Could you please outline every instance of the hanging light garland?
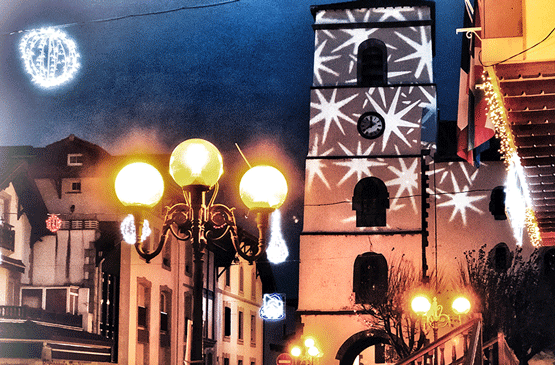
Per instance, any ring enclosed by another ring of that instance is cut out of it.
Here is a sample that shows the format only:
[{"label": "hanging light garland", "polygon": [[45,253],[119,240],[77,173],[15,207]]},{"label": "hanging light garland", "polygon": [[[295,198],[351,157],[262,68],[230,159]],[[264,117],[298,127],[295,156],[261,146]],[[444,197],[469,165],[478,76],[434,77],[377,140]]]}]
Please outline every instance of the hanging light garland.
[{"label": "hanging light garland", "polygon": [[[524,223],[531,242],[534,247],[540,247],[542,243],[541,236],[537,221],[533,210],[527,184],[523,173],[514,138],[511,130],[507,111],[504,105],[503,99],[498,80],[493,67],[485,67],[482,77],[484,90],[488,106],[488,116],[492,122],[495,128],[495,135],[500,142],[500,147],[499,151],[504,162],[506,170],[510,174],[516,174],[519,186],[517,190],[521,191],[525,206],[524,219]],[[517,222],[515,222],[517,226],[521,225]]]}]

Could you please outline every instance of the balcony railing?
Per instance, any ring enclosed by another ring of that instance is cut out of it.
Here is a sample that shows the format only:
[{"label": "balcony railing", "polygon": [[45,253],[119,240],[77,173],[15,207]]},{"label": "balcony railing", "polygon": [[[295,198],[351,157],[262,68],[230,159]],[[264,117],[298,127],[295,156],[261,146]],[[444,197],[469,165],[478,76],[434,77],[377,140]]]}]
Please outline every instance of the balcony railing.
[{"label": "balcony railing", "polygon": [[0,306],[0,318],[4,319],[23,320],[31,320],[62,325],[74,327],[82,327],[82,315],[75,315],[67,313],[59,313],[49,312],[41,309],[24,306]]},{"label": "balcony railing", "polygon": [[4,224],[0,224],[0,247],[14,252],[15,233],[16,232],[12,230],[13,227],[6,223],[2,223]]}]

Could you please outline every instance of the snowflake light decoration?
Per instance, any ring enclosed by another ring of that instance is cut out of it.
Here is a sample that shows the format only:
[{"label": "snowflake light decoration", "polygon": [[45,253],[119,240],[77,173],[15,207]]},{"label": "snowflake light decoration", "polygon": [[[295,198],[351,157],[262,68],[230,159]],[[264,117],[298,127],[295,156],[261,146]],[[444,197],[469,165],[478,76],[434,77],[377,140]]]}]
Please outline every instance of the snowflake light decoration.
[{"label": "snowflake light decoration", "polygon": [[[120,226],[120,230],[123,238],[125,242],[132,245],[136,243],[136,234],[135,221],[133,215],[129,214],[122,222]],[[145,241],[151,233],[151,229],[150,229],[148,220],[145,219],[143,223],[141,238],[141,242]]]},{"label": "snowflake light decoration", "polygon": [[285,318],[285,308],[284,304],[285,300],[283,294],[275,293],[270,294],[264,294],[263,299],[263,305],[259,311],[259,316],[264,320],[273,321],[277,321],[281,320]]},{"label": "snowflake light decoration", "polygon": [[62,226],[62,221],[57,214],[50,214],[47,220],[46,221],[46,225],[47,229],[53,233],[57,232]]},{"label": "snowflake light decoration", "polygon": [[20,50],[26,72],[30,74],[33,82],[44,88],[52,88],[65,83],[72,79],[80,66],[78,61],[79,55],[76,50],[76,44],[63,31],[49,27],[30,31],[23,37],[20,43]]},{"label": "snowflake light decoration", "polygon": [[266,250],[267,257],[270,262],[277,264],[284,262],[288,256],[289,252],[281,231],[281,214],[279,210],[277,210],[272,214],[271,231],[271,237],[270,241]]}]

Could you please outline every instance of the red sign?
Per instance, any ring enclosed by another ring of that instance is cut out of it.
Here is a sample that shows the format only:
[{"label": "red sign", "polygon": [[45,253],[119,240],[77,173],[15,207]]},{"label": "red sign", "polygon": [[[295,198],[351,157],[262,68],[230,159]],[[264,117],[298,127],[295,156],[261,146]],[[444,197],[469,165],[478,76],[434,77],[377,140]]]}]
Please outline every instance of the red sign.
[{"label": "red sign", "polygon": [[276,365],[292,365],[293,363],[293,359],[291,355],[287,353],[282,353],[277,357],[276,361]]}]

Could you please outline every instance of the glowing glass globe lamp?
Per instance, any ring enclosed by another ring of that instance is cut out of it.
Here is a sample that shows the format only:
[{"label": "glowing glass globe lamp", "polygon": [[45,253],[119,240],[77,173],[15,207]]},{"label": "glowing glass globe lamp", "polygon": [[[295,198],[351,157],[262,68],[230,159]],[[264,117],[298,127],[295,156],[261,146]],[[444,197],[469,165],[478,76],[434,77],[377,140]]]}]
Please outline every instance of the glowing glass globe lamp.
[{"label": "glowing glass globe lamp", "polygon": [[239,188],[241,198],[245,205],[251,210],[274,210],[279,208],[285,200],[288,191],[286,179],[282,173],[277,169],[271,166],[265,165],[261,165],[250,168],[244,175],[241,180]]},{"label": "glowing glass globe lamp", "polygon": [[190,139],[181,143],[175,148],[170,157],[169,168],[170,174],[179,186],[183,187],[190,186],[203,186],[209,188],[215,185],[218,181],[223,173],[223,158],[219,151],[214,145],[207,141],[200,139]]},{"label": "glowing glass globe lamp", "polygon": [[127,165],[121,169],[116,177],[115,184],[115,191],[118,198],[124,206],[143,208],[152,208],[161,200],[164,190],[164,181],[159,171],[151,165],[143,162],[137,162]]},{"label": "glowing glass globe lamp", "polygon": [[460,315],[465,314],[466,314],[470,311],[471,305],[470,301],[466,298],[461,296],[455,299],[452,304],[452,308],[455,313]]},{"label": "glowing glass globe lamp", "polygon": [[318,356],[320,352],[319,351],[317,347],[313,346],[312,346],[308,348],[308,355],[314,357]]},{"label": "glowing glass globe lamp", "polygon": [[431,308],[431,304],[428,298],[424,296],[417,296],[412,300],[411,305],[412,310],[416,313],[416,314],[423,315],[429,312],[430,308]]},{"label": "glowing glass globe lamp", "polygon": [[296,346],[291,349],[291,355],[294,357],[299,357],[302,353],[302,351],[300,347],[298,346]]}]

